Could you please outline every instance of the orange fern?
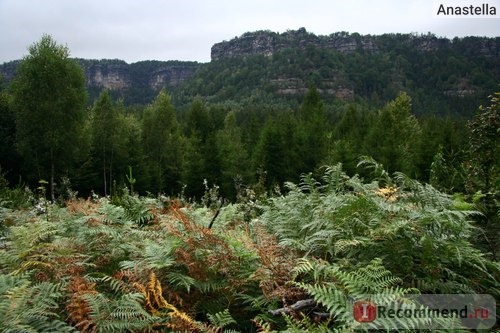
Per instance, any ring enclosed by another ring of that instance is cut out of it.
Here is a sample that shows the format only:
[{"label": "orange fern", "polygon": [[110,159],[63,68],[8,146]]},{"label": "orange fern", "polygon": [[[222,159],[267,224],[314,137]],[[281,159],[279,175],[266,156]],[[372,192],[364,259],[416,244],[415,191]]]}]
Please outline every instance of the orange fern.
[{"label": "orange fern", "polygon": [[200,326],[196,321],[187,314],[168,302],[163,295],[163,289],[160,282],[157,278],[153,270],[150,274],[149,281],[144,285],[138,282],[134,283],[134,287],[142,293],[145,297],[145,307],[147,311],[156,316],[161,317],[167,316],[170,317],[170,321],[166,324],[158,325],[156,326],[163,326],[174,331],[185,331],[194,332],[199,330]]},{"label": "orange fern", "polygon": [[68,312],[68,321],[82,332],[87,333],[91,333],[95,332],[97,328],[90,316],[90,309],[87,302],[83,296],[87,294],[96,294],[95,283],[91,283],[82,277],[80,276],[74,276],[71,280],[68,286],[68,291],[70,295],[68,303],[65,308]]}]

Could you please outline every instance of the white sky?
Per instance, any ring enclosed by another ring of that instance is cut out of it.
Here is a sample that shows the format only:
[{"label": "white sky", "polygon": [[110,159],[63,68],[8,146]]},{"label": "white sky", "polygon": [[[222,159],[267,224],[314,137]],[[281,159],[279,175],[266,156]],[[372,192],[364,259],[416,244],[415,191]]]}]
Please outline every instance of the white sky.
[{"label": "white sky", "polygon": [[215,43],[233,38],[248,31],[269,30],[281,33],[289,29],[294,30],[304,26],[307,31],[322,35],[340,31],[357,32],[361,34],[404,33],[424,33],[431,32],[444,37],[482,36],[497,37],[500,31],[500,0],[468,0],[465,4],[486,3],[497,8],[497,18],[448,18],[436,15],[440,3],[447,5],[461,5],[464,0],[293,0],[253,0],[249,1],[227,0],[19,0],[0,0],[0,63],[21,58],[26,55],[28,46],[39,40],[43,33],[51,34],[58,43],[68,45],[72,56],[91,59],[116,58],[131,62],[143,60],[188,60],[205,62],[210,61],[210,48]]}]

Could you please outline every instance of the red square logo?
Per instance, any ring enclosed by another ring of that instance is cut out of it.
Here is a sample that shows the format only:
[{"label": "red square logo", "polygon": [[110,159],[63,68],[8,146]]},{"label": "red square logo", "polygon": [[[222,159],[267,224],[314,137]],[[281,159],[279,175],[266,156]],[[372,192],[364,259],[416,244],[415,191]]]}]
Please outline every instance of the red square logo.
[{"label": "red square logo", "polygon": [[370,301],[363,300],[359,300],[354,303],[353,308],[353,315],[355,320],[359,322],[371,322],[375,320],[377,315],[377,309],[375,303],[374,303]]}]

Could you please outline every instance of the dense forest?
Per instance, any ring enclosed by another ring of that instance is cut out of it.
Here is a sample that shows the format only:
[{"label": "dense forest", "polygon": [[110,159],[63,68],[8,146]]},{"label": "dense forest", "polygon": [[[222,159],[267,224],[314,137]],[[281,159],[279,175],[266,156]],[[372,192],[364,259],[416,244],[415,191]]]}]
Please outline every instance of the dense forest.
[{"label": "dense forest", "polygon": [[[349,54],[313,46],[275,50],[272,57],[260,54],[222,58],[195,68],[189,80],[180,75],[171,90],[134,90],[152,96],[146,105],[137,104],[137,99],[126,101],[125,90],[88,88],[82,62],[70,58],[68,49],[47,35],[29,47],[29,54],[16,64],[15,74],[0,87],[0,332],[72,331],[93,332],[122,332],[181,331],[214,332],[254,331],[319,332],[396,327],[389,321],[366,327],[349,317],[348,295],[387,294],[402,300],[408,294],[489,294],[498,299],[500,221],[498,214],[498,132],[499,126],[498,57],[452,57],[453,49],[432,53],[410,53],[407,47],[388,38],[378,40],[389,50],[400,46],[405,57],[359,50]],[[416,320],[406,323],[406,328],[461,328],[460,323],[444,320],[430,323]]]}]

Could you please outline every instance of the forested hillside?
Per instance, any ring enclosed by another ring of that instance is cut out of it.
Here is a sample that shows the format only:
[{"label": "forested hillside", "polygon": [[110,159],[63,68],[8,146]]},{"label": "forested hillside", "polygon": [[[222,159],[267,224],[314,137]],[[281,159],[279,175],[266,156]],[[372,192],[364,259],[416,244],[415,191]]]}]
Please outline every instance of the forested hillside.
[{"label": "forested hillside", "polygon": [[[280,34],[268,31],[248,32],[234,39],[216,44],[212,47],[212,62],[202,63],[182,61],[145,61],[129,64],[119,60],[94,60],[76,59],[83,68],[89,97],[89,104],[93,102],[103,88],[109,89],[113,98],[123,100],[125,105],[148,104],[163,87],[172,94],[174,106],[181,107],[190,103],[196,95],[213,102],[235,101],[242,104],[249,99],[263,100],[267,103],[299,103],[312,82],[319,90],[323,98],[330,103],[356,102],[380,107],[403,91],[412,96],[414,113],[418,115],[446,115],[470,117],[475,109],[496,88],[500,78],[500,38],[469,37],[450,40],[432,35],[390,34],[375,36],[343,32],[334,33],[328,36],[317,36],[302,29],[284,32]],[[13,78],[19,61],[1,64],[0,71],[7,80]]]},{"label": "forested hillside", "polygon": [[70,50],[47,35],[31,45],[22,61],[3,65],[17,68],[0,87],[0,331],[10,332],[238,332],[341,332],[373,328],[395,329],[494,328],[493,308],[488,308],[489,317],[473,328],[453,318],[389,320],[368,324],[353,320],[350,300],[372,293],[419,308],[408,294],[489,294],[498,299],[500,228],[498,212],[499,166],[499,74],[498,39],[473,38],[449,41],[431,36],[390,35],[376,37],[342,34],[319,38],[302,30],[280,34],[260,32],[214,46],[212,63],[146,62],[128,65],[120,61],[87,61],[71,59]]}]

